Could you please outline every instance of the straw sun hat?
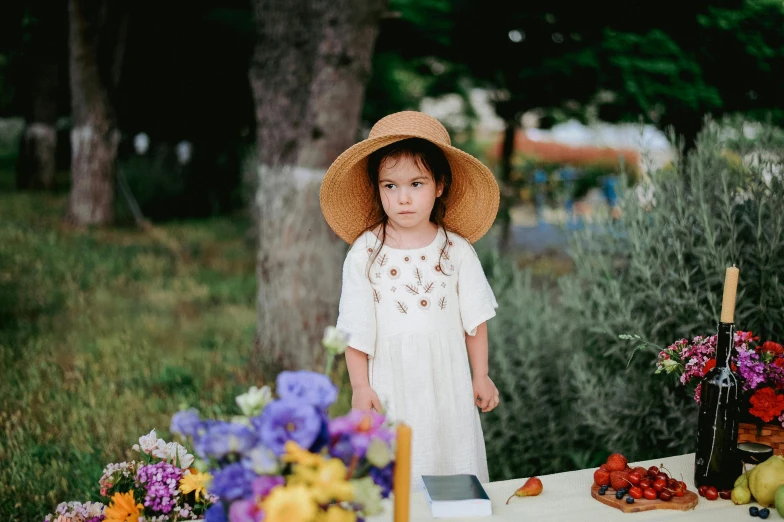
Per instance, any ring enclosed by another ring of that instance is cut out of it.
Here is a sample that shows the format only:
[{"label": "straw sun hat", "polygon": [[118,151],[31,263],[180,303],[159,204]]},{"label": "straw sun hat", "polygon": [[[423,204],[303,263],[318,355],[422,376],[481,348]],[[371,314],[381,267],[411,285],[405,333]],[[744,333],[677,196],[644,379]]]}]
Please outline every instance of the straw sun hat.
[{"label": "straw sun hat", "polygon": [[405,111],[389,115],[381,119],[373,126],[367,139],[349,148],[334,161],[325,175],[320,192],[321,209],[327,222],[339,237],[351,244],[373,223],[381,216],[370,216],[373,206],[374,192],[367,173],[368,156],[375,151],[395,142],[410,138],[422,138],[435,144],[443,151],[452,171],[452,182],[447,199],[445,221],[446,227],[473,243],[483,236],[493,224],[499,205],[499,188],[491,171],[476,158],[452,146],[448,132],[438,120],[423,113],[412,111]]}]

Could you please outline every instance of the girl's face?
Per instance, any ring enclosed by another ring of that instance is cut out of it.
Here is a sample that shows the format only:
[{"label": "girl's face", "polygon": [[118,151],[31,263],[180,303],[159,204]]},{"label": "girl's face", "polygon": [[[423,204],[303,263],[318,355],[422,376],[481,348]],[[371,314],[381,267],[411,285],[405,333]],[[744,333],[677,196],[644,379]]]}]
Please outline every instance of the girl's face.
[{"label": "girl's face", "polygon": [[403,229],[416,229],[428,225],[435,201],[443,192],[443,187],[436,184],[431,173],[420,168],[414,159],[406,156],[385,160],[379,168],[379,191],[384,211],[394,226]]}]

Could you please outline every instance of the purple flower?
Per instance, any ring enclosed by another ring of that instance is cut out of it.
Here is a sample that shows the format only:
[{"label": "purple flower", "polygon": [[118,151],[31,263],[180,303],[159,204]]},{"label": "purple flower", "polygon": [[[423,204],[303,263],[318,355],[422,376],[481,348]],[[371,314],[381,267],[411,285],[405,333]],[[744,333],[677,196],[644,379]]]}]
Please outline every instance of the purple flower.
[{"label": "purple flower", "polygon": [[223,504],[221,502],[217,502],[207,509],[205,513],[205,522],[228,522]]},{"label": "purple flower", "polygon": [[223,502],[231,502],[238,499],[248,497],[252,494],[252,483],[256,477],[256,474],[239,463],[234,463],[225,467],[212,471],[213,479],[208,489],[210,493],[218,496]]},{"label": "purple flower", "polygon": [[394,461],[383,468],[371,467],[369,473],[374,483],[380,487],[382,492],[382,498],[388,498],[393,488]]},{"label": "purple flower", "polygon": [[312,405],[322,410],[326,410],[335,400],[337,396],[337,387],[324,374],[307,371],[300,371],[296,372],[284,371],[279,374],[276,381],[276,392],[281,399],[292,399]]},{"label": "purple flower", "polygon": [[280,399],[268,404],[259,416],[252,418],[251,422],[260,435],[262,443],[278,456],[283,454],[286,441],[292,440],[305,449],[310,449],[322,430],[324,419],[322,414],[314,406],[291,399]]},{"label": "purple flower", "polygon": [[275,475],[262,475],[253,480],[251,487],[254,497],[260,500],[262,500],[267,497],[271,490],[278,486],[284,485],[285,481],[284,477]]},{"label": "purple flower", "polygon": [[261,522],[264,520],[265,514],[252,500],[242,499],[232,503],[229,509],[229,522]]},{"label": "purple flower", "polygon": [[[333,440],[337,437],[339,442],[348,439],[354,454],[360,457],[364,457],[372,438],[379,438],[388,443],[393,439],[392,433],[383,426],[385,416],[375,412],[365,412],[358,410],[353,410],[346,415],[333,419],[329,424],[329,432]],[[345,445],[342,449],[338,449],[339,453],[345,451]],[[334,455],[340,458],[340,455]]]},{"label": "purple flower", "polygon": [[182,469],[166,462],[160,462],[140,467],[136,475],[136,485],[145,487],[146,493],[143,504],[157,513],[169,514],[176,504],[180,494],[178,487],[179,482],[183,475]]},{"label": "purple flower", "polygon": [[255,433],[247,426],[240,424],[225,422],[218,422],[208,426],[203,435],[198,438],[195,444],[195,451],[201,458],[206,460],[211,458],[219,460],[232,453],[243,454],[255,447],[258,441]]},{"label": "purple flower", "polygon": [[192,408],[187,410],[182,410],[176,413],[172,418],[170,429],[172,433],[178,434],[184,437],[191,437],[195,439],[201,426],[201,420],[198,411]]},{"label": "purple flower", "polygon": [[765,364],[759,361],[759,355],[755,352],[751,350],[738,350],[737,361],[738,370],[745,381],[743,388],[745,390],[752,390],[757,388],[761,383],[765,382]]}]

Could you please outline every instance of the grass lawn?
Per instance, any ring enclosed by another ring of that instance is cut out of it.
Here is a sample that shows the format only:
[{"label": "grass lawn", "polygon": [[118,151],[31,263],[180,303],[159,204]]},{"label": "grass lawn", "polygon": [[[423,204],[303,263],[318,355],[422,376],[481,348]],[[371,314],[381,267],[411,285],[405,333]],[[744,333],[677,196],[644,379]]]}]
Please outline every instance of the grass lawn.
[{"label": "grass lawn", "polygon": [[61,501],[99,500],[97,483],[105,464],[134,458],[130,446],[153,428],[168,441],[170,416],[184,406],[196,406],[206,415],[238,413],[233,398],[251,385],[266,382],[265,376],[249,369],[248,361],[253,342],[256,318],[255,251],[246,238],[248,223],[244,216],[165,224],[149,234],[133,229],[75,231],[61,226],[68,194],[30,194],[13,192],[13,160],[0,158],[0,520],[40,520]]}]

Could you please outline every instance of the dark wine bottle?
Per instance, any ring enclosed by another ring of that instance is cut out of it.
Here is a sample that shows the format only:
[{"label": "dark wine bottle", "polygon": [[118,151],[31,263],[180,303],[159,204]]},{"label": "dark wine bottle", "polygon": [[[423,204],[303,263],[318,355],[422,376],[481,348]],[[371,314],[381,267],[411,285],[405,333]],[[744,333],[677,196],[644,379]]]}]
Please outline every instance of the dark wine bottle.
[{"label": "dark wine bottle", "polygon": [[732,489],[737,478],[742,472],[740,453],[737,446],[741,399],[741,382],[737,374],[732,370],[731,361],[734,349],[734,323],[723,323],[718,324],[718,337],[716,351],[716,365],[701,380],[700,404],[697,433],[697,446],[695,458],[695,484],[698,488],[703,485],[714,486],[719,490]]}]

